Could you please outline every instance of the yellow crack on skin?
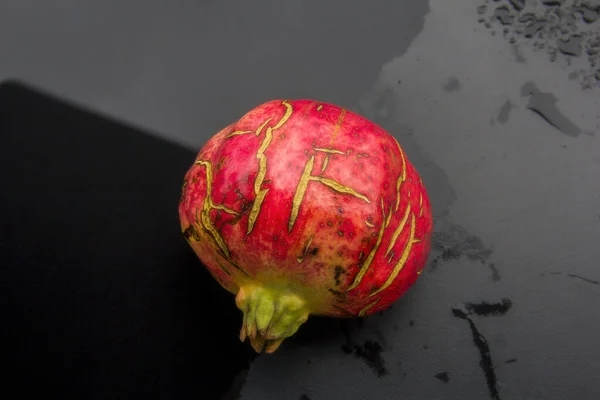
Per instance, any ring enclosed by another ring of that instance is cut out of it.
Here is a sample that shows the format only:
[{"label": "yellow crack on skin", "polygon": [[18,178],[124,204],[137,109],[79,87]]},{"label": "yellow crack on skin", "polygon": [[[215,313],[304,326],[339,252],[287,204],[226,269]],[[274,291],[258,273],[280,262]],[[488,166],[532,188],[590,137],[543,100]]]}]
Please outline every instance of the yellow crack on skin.
[{"label": "yellow crack on skin", "polygon": [[303,248],[303,252],[302,256],[298,257],[297,258],[297,262],[300,263],[304,260],[304,259],[312,242],[314,235],[310,235],[309,239],[306,244],[304,250]]},{"label": "yellow crack on skin", "polygon": [[294,225],[299,212],[300,206],[305,194],[308,184],[310,180],[310,174],[314,164],[314,154],[307,162],[301,176],[293,198],[292,205],[291,214],[288,226],[288,230],[290,233]]},{"label": "yellow crack on skin", "polygon": [[[212,191],[213,179],[212,162],[203,160],[195,160],[194,165],[204,166],[206,173],[206,192],[201,210],[196,206],[195,219],[197,224],[198,222],[212,240],[213,244],[216,248],[217,253],[219,253],[233,266],[246,275],[248,274],[236,264],[232,259],[228,248],[222,236],[213,223],[210,217],[211,210],[215,209],[220,210],[235,216],[239,216],[239,213],[221,204],[215,204],[212,198]],[[231,274],[227,269],[221,266],[226,273]],[[198,217],[198,212],[201,215]]]},{"label": "yellow crack on skin", "polygon": [[370,204],[370,201],[367,196],[364,195],[347,186],[341,184],[331,179],[325,178],[318,176],[310,176],[310,180],[320,182],[334,190],[340,193],[347,194],[351,195],[360,199]]},{"label": "yellow crack on skin", "polygon": [[[315,159],[314,153],[306,164],[301,175],[293,197],[291,211],[288,226],[288,232],[291,232],[299,214],[299,210],[303,201],[309,182],[313,181],[321,183],[339,193],[351,195],[364,201],[370,203],[369,198],[365,195],[348,186],[342,184],[334,180],[320,176],[312,175]],[[325,152],[326,156],[321,171],[322,174],[329,163],[329,154],[348,154],[345,152],[330,148],[314,148],[315,151]],[[335,137],[341,126],[346,110],[343,109],[334,128],[330,144],[332,145]]]},{"label": "yellow crack on skin", "polygon": [[322,165],[321,172],[322,173],[324,172],[328,165],[329,161],[329,155],[326,155],[326,156]]},{"label": "yellow crack on skin", "polygon": [[319,105],[317,108],[317,111],[321,111],[323,107],[323,105]]},{"label": "yellow crack on skin", "polygon": [[[381,198],[381,207],[383,215],[382,222],[377,239],[376,243],[364,262],[356,276],[352,284],[348,287],[347,292],[355,288],[359,285],[367,271],[375,256],[375,254],[379,248],[385,231],[385,220],[389,219],[389,215],[386,219],[385,209],[384,208],[383,198]],[[389,214],[391,216],[391,210]]]},{"label": "yellow crack on skin", "polygon": [[403,218],[398,226],[394,232],[390,241],[390,243],[385,254],[387,256],[395,245],[399,236],[404,228],[408,220],[411,209],[411,207],[410,202],[407,207],[404,215]]},{"label": "yellow crack on skin", "polygon": [[230,138],[230,137],[242,135],[250,133],[252,133],[252,131],[250,130],[243,131],[241,130],[237,130],[227,135],[226,138]]},{"label": "yellow crack on skin", "polygon": [[416,226],[416,219],[413,212],[411,220],[411,227],[410,236],[408,240],[405,248],[399,260],[394,267],[391,273],[387,279],[381,287],[370,294],[368,297],[374,296],[384,290],[391,285],[405,265],[408,259],[414,242],[414,238]]},{"label": "yellow crack on skin", "polygon": [[400,202],[400,191],[402,183],[406,180],[406,173],[407,175],[406,166],[406,162],[405,158],[404,153],[399,143],[395,137],[394,140],[396,143],[401,156],[402,162],[402,171],[400,176],[397,181],[396,187],[397,195],[395,209],[395,211],[398,211],[399,206]]},{"label": "yellow crack on skin", "polygon": [[372,308],[382,299],[380,298],[378,298],[378,299],[367,305],[361,309],[358,315],[360,317],[362,317]]},{"label": "yellow crack on skin", "polygon": [[[270,144],[273,138],[273,132],[281,127],[290,117],[293,111],[291,104],[284,100],[282,103],[286,108],[285,113],[275,126],[266,128],[265,136],[257,152],[256,158],[259,160],[259,169],[254,184],[254,188],[255,198],[250,212],[248,218],[248,222],[247,235],[249,235],[252,231],[261,209],[262,204],[267,194],[269,189],[261,189],[266,174],[267,164],[267,158],[264,153]],[[270,118],[261,125],[260,125],[256,131],[256,136],[259,136],[260,133],[272,118]]]},{"label": "yellow crack on skin", "polygon": [[256,130],[255,135],[258,137],[264,128],[272,119],[273,118],[269,118],[259,126]]},{"label": "yellow crack on skin", "polygon": [[[349,291],[355,288],[359,285],[367,271],[374,257],[380,246],[382,238],[386,230],[390,223],[392,214],[391,208],[386,218],[382,197],[381,202],[384,221],[382,221],[382,225],[379,232],[378,239],[367,260],[361,267],[352,284],[346,291]],[[396,201],[394,211],[397,212],[400,204],[401,197],[400,193],[402,184],[406,181],[406,160],[402,149],[398,141],[394,137],[394,140],[399,150],[402,162],[402,171],[396,183]],[[385,254],[385,257],[389,255],[395,245],[399,236],[406,225],[410,213],[411,206],[409,201],[403,218],[399,225],[394,232]],[[390,282],[382,289],[376,292],[377,293],[389,286]],[[392,261],[393,256],[392,252],[392,256],[388,259],[388,263]],[[413,224],[414,222],[414,213],[413,215]],[[403,254],[400,260],[402,260]],[[410,244],[412,247],[412,242]]]},{"label": "yellow crack on skin", "polygon": [[375,226],[375,225],[366,220],[364,221],[366,226],[370,228],[374,228]]},{"label": "yellow crack on skin", "polygon": [[346,155],[347,153],[340,150],[325,148],[314,148],[315,151],[318,151],[333,154],[339,154]]}]

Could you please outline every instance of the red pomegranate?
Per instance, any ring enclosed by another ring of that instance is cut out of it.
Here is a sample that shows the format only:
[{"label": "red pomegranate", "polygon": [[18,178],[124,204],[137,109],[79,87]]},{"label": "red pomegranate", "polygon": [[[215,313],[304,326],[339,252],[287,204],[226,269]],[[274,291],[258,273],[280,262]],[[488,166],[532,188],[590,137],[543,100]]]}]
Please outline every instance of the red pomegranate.
[{"label": "red pomegranate", "polygon": [[307,100],[273,100],[258,106],[210,138],[185,176],[179,208],[181,227],[186,239],[213,276],[224,288],[235,295],[236,304],[243,314],[240,340],[248,338],[255,351],[274,352],[284,339],[294,334],[310,315],[338,317],[362,317],[387,308],[413,284],[426,264],[433,225],[429,199],[423,182],[394,137],[372,122],[357,114],[331,104]]}]

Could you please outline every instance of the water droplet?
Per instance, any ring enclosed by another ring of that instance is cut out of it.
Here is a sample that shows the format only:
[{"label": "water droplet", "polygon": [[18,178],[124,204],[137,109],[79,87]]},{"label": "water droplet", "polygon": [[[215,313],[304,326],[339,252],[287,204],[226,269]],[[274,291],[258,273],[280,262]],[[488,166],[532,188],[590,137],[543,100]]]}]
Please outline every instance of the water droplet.
[{"label": "water droplet", "polygon": [[583,40],[583,36],[579,35],[571,35],[566,41],[561,39],[557,42],[558,48],[562,53],[566,55],[570,55],[578,57],[581,56],[582,50],[581,45]]},{"label": "water droplet", "polygon": [[495,9],[494,16],[495,17],[499,20],[502,25],[510,25],[514,22],[514,17],[510,11],[507,6],[500,6]]},{"label": "water droplet", "polygon": [[516,11],[520,11],[523,10],[525,4],[525,0],[509,0],[511,4]]}]

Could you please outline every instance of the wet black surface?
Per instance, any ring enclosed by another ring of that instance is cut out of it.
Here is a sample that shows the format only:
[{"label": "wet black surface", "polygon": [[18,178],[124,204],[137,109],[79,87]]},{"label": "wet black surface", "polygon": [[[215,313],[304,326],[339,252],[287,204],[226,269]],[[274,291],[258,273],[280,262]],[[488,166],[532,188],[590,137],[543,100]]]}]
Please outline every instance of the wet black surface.
[{"label": "wet black surface", "polygon": [[580,129],[556,108],[557,99],[553,94],[540,92],[533,82],[526,82],[521,89],[521,95],[529,97],[527,107],[538,115],[551,125],[563,133],[570,136],[577,136],[581,133]]},{"label": "wet black surface", "polygon": [[[600,86],[599,80],[596,76],[600,70],[600,3],[596,0],[571,0],[557,1],[531,0],[527,2],[511,0],[488,1],[478,9],[479,19],[488,28],[494,31],[497,29],[501,31],[504,37],[517,47],[521,45],[546,53],[549,61],[553,62],[560,58],[566,60],[570,65],[573,60],[584,59],[582,66],[578,71],[578,78],[583,89],[589,89]],[[496,22],[502,26],[495,26]]]},{"label": "wet black surface", "polygon": [[[0,62],[0,73],[24,76],[70,98],[157,130],[166,137],[186,144],[192,155],[213,133],[259,103],[272,98],[315,98],[340,104],[375,121],[397,137],[427,186],[436,219],[431,261],[416,285],[389,311],[359,320],[312,318],[273,355],[260,355],[250,366],[222,364],[223,382],[232,382],[228,400],[240,395],[242,400],[352,399],[600,399],[598,323],[600,238],[600,68],[598,1],[405,0],[364,7],[363,1],[351,0],[341,7],[334,1],[310,2],[206,2],[177,9],[158,1],[149,1],[144,9],[122,5],[119,14],[106,2],[85,6],[39,6],[35,31],[22,21],[9,30],[10,20],[21,21],[31,12],[21,8],[0,15],[0,47],[14,55]],[[197,369],[208,364],[196,343],[191,340],[177,345],[174,357],[191,357],[183,364],[199,386]],[[231,333],[231,354],[239,354],[233,310],[217,336],[219,340]],[[10,37],[19,37],[23,48],[55,51],[55,56],[43,59],[14,51]],[[115,24],[106,38],[80,21],[111,20]],[[190,275],[191,264],[178,273],[190,284],[203,276]],[[165,337],[176,337],[185,329],[176,323]],[[95,58],[84,58],[89,42],[94,43]],[[204,305],[200,299],[185,312],[192,313]],[[221,293],[223,311],[232,299]],[[194,338],[203,330],[199,328],[184,336]],[[127,388],[125,377],[118,387]]]}]

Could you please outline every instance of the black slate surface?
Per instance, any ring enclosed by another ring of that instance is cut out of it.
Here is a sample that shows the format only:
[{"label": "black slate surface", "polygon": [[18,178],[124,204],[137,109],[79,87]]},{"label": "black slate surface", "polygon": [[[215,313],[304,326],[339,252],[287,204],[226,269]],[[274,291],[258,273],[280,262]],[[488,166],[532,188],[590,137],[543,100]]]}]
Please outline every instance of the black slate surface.
[{"label": "black slate surface", "polygon": [[229,390],[238,371],[247,367],[251,352],[236,339],[240,318],[232,298],[215,283],[191,251],[179,231],[177,208],[183,175],[196,156],[193,152],[143,132],[64,102],[16,82],[0,84],[0,233],[0,308],[2,316],[2,360],[8,374],[3,373],[3,391],[21,398],[37,392],[46,398],[115,399],[218,398]]}]

